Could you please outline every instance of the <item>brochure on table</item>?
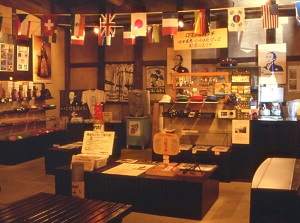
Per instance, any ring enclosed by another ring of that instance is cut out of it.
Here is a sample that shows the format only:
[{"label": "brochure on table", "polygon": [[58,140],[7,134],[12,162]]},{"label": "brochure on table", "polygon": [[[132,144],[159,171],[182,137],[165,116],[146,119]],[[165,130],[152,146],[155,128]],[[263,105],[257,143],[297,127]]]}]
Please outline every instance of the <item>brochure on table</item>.
[{"label": "brochure on table", "polygon": [[72,158],[72,162],[83,162],[84,164],[84,170],[87,171],[91,171],[95,169],[97,169],[106,165],[109,155],[112,155],[112,151],[113,147],[115,132],[109,131],[85,131],[84,133],[82,149],[81,154],[73,155]]}]

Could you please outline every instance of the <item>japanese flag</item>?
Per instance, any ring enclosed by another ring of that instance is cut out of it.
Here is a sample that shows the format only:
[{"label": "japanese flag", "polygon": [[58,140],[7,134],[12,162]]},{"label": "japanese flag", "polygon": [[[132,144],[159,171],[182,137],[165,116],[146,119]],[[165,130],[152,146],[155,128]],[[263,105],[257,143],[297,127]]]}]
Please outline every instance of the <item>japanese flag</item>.
[{"label": "japanese flag", "polygon": [[131,16],[131,31],[133,36],[146,36],[147,34],[147,28],[146,30],[147,24],[147,20],[146,13],[132,13]]}]

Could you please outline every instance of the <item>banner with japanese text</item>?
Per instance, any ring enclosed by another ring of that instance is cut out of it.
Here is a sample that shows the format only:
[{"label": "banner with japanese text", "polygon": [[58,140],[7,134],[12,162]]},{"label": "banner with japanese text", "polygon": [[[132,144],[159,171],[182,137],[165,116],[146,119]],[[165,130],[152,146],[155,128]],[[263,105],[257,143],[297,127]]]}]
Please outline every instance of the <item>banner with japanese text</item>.
[{"label": "banner with japanese text", "polygon": [[180,50],[195,49],[216,48],[227,48],[228,46],[228,35],[227,28],[222,28],[218,29],[211,29],[209,33],[203,34],[197,34],[193,32],[195,31],[185,31],[179,32],[175,35],[173,36],[174,38],[174,50]]}]

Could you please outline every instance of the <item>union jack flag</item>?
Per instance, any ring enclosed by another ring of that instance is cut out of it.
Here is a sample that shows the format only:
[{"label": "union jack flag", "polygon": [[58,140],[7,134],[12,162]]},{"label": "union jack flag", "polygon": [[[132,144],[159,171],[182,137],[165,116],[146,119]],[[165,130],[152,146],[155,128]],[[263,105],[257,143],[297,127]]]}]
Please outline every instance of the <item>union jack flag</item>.
[{"label": "union jack flag", "polygon": [[100,32],[104,31],[104,36],[113,36],[115,35],[115,31],[116,23],[112,21],[115,17],[115,15],[113,14],[108,13],[104,15],[102,13],[100,16]]},{"label": "union jack flag", "polygon": [[278,28],[278,4],[264,4],[266,5],[262,5],[262,14],[263,14],[262,18],[263,24],[263,28],[266,29]]}]

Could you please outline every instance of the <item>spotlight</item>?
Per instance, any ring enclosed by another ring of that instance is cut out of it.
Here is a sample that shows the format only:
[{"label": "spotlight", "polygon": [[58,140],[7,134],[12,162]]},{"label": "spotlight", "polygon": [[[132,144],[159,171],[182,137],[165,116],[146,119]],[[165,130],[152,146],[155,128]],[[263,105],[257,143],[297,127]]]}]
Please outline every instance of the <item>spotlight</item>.
[{"label": "spotlight", "polygon": [[99,32],[99,28],[98,27],[94,27],[94,31],[97,35]]},{"label": "spotlight", "polygon": [[184,27],[184,23],[183,16],[181,15],[179,15],[178,22],[178,26],[179,28],[183,28]]}]

